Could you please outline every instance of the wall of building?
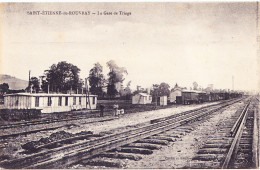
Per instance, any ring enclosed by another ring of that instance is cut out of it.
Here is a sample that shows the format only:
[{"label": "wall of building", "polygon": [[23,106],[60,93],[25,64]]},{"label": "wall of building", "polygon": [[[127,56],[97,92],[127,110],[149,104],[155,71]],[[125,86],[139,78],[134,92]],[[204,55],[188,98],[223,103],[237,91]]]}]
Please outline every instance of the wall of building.
[{"label": "wall of building", "polygon": [[30,109],[31,107],[31,102],[32,104],[31,97],[29,96],[8,96],[4,97],[4,108],[13,109]]},{"label": "wall of building", "polygon": [[[50,96],[46,95],[39,96],[35,95],[30,95],[26,96],[22,95],[11,95],[9,96],[5,96],[4,101],[5,99],[5,108],[10,109],[41,109],[42,114],[43,113],[62,112],[64,112],[73,110],[88,109],[96,109],[97,101],[97,96],[92,96],[86,97],[86,95],[77,95],[73,96],[64,95],[66,96],[59,95],[55,96],[51,95]],[[66,97],[68,101],[66,105]],[[86,100],[88,101],[90,102],[86,102]]]},{"label": "wall of building", "polygon": [[[87,101],[91,101],[87,104],[87,109],[90,109],[91,106],[91,109],[96,109],[97,103],[97,96],[90,96],[88,100],[88,96],[87,99]],[[85,102],[86,104],[86,99],[84,100]]]},{"label": "wall of building", "polygon": [[166,106],[167,104],[167,96],[161,96],[160,99],[160,106]]},{"label": "wall of building", "polygon": [[142,98],[142,96],[138,94],[137,94],[133,96],[132,99],[132,104],[144,104],[144,98]]},{"label": "wall of building", "polygon": [[176,103],[176,98],[177,96],[181,96],[182,94],[181,90],[176,90],[170,93],[170,102],[172,103]]},{"label": "wall of building", "polygon": [[143,96],[139,94],[137,94],[133,96],[132,99],[132,104],[150,104],[152,101],[152,97],[150,96]]}]

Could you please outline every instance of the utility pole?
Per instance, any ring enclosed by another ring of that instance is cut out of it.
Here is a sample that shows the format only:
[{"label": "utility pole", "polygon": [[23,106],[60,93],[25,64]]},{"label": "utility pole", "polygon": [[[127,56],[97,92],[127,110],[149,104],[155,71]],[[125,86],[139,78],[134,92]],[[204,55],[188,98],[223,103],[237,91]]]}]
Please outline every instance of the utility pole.
[{"label": "utility pole", "polygon": [[28,88],[30,85],[30,76],[31,70],[29,70],[29,77]]},{"label": "utility pole", "polygon": [[234,76],[232,76],[232,89],[234,92]]},{"label": "utility pole", "polygon": [[[257,59],[259,62],[260,56],[260,29],[259,31],[260,27],[259,28],[260,24],[260,14],[259,5],[259,1],[255,2],[257,3],[256,10],[256,23],[257,21],[256,26],[257,36],[256,34],[257,38],[256,39],[257,41]],[[258,77],[258,88],[260,85],[260,80]],[[258,74],[260,71],[259,66],[258,68]],[[258,91],[259,93],[259,90]]]},{"label": "utility pole", "polygon": [[[87,101],[86,106],[87,109],[87,103],[88,105],[89,103],[90,112],[92,112],[91,109],[90,101],[89,90],[88,81],[89,77],[87,78],[85,78],[86,92],[86,103]],[[94,98],[93,99],[94,101]]]}]

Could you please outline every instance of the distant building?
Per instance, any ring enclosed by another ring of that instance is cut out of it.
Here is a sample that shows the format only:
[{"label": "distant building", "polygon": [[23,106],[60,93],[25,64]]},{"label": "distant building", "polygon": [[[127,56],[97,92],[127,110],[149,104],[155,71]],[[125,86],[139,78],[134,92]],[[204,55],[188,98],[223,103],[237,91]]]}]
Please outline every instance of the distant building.
[{"label": "distant building", "polygon": [[132,104],[151,104],[152,100],[152,96],[148,94],[144,93],[137,93],[139,94],[135,94],[132,98]]},{"label": "distant building", "polygon": [[160,101],[160,106],[166,106],[167,104],[167,96],[161,96],[159,97]]},{"label": "distant building", "polygon": [[177,82],[175,86],[171,91],[170,94],[170,98],[169,96],[170,100],[171,103],[176,103],[176,100],[177,96],[181,96],[182,95],[182,91],[183,89],[182,88],[178,86]]},{"label": "distant building", "polygon": [[42,113],[64,112],[68,111],[84,109],[96,109],[97,101],[97,97],[96,95],[92,95],[86,96],[86,94],[58,94],[36,93],[18,93],[16,94],[8,94],[4,96],[4,108],[7,109],[40,109]]}]

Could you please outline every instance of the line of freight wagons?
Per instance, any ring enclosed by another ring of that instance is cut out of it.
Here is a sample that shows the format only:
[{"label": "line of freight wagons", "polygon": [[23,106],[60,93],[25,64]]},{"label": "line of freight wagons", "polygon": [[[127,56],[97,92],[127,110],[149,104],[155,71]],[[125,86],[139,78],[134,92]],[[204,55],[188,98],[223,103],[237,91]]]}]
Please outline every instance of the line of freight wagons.
[{"label": "line of freight wagons", "polygon": [[213,101],[226,100],[234,98],[242,97],[242,95],[241,93],[233,92],[210,92],[208,93],[200,91],[188,90],[182,90],[180,94],[179,92],[179,95],[175,96],[175,101],[172,101],[178,104],[187,104],[200,103]]}]

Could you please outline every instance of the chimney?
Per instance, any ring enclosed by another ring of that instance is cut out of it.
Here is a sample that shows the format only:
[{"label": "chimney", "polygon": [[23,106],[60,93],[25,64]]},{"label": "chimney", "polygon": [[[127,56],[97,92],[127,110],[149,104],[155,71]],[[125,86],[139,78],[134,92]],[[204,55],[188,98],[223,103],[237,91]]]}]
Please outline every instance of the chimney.
[{"label": "chimney", "polygon": [[150,96],[150,88],[147,88],[146,90],[148,95],[149,94]]},{"label": "chimney", "polygon": [[137,84],[137,91],[139,91],[141,86],[138,86]]}]

